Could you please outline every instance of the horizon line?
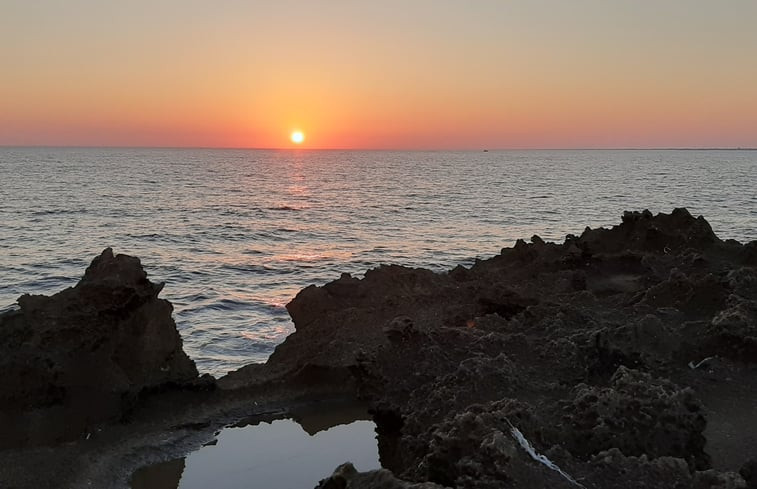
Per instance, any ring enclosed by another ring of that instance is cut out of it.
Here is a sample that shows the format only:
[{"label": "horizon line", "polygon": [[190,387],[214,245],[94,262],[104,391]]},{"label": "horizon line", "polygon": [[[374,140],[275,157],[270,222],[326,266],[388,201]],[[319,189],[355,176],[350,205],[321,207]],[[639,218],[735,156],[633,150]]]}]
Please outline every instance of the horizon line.
[{"label": "horizon line", "polygon": [[655,151],[757,151],[757,147],[733,147],[729,146],[695,147],[684,146],[680,147],[671,146],[655,147],[531,147],[491,148],[484,147],[476,148],[465,147],[461,148],[354,148],[332,147],[309,147],[305,148],[292,146],[272,147],[218,146],[211,146],[131,145],[62,145],[36,144],[30,145],[0,144],[0,148],[5,149],[9,148],[72,149],[164,149],[187,150],[239,150],[272,151],[380,151],[407,152],[483,152],[506,151]]}]

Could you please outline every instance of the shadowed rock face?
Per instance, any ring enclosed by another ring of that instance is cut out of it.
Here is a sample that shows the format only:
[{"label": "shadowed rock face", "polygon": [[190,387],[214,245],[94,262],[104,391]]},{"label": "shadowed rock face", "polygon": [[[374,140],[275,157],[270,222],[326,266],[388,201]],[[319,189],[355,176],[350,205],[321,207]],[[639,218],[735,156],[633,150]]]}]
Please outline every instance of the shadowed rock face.
[{"label": "shadowed rock face", "polygon": [[18,299],[19,309],[0,315],[0,420],[5,436],[0,437],[0,445],[32,444],[72,436],[100,421],[120,416],[142,391],[190,382],[198,376],[194,363],[182,350],[182,342],[171,316],[172,308],[170,302],[157,298],[162,286],[149,282],[138,258],[114,254],[107,248],[100,256],[94,259],[77,285],[51,296],[25,295]]},{"label": "shadowed rock face", "polygon": [[[249,365],[218,380],[220,389],[205,397],[186,392],[179,407],[169,399],[148,412],[170,411],[158,432],[176,430],[172,419],[183,409],[184,426],[210,426],[209,413],[228,404],[254,406],[268,398],[285,405],[298,397],[315,398],[338,392],[368,401],[377,427],[382,470],[359,474],[348,464],[320,483],[320,488],[425,488],[454,487],[470,489],[531,488],[725,488],[756,487],[757,438],[752,435],[757,419],[757,242],[746,244],[720,240],[702,217],[695,218],[682,208],[668,214],[626,212],[620,225],[567,237],[563,244],[546,243],[537,236],[504,249],[499,256],[441,274],[398,266],[380,266],[359,279],[346,275],[322,287],[308,286],[287,307],[297,328],[263,365]],[[148,282],[138,260],[106,251],[91,264],[79,285],[50,297],[22,296],[19,311],[0,314],[0,447],[47,442],[87,431],[93,422],[120,417],[142,392],[193,383],[198,373],[182,351],[168,302],[156,298],[161,288]],[[193,400],[209,399],[207,410],[193,411]]]},{"label": "shadowed rock face", "polygon": [[[257,382],[293,382],[307,372],[322,372],[313,382],[332,382],[370,402],[378,425],[380,453],[384,466],[406,481],[469,488],[534,487],[577,487],[525,453],[512,432],[514,427],[540,451],[588,487],[740,487],[740,475],[713,471],[710,448],[720,454],[716,466],[738,470],[753,450],[747,438],[725,438],[707,430],[708,418],[722,425],[725,411],[719,411],[717,399],[732,399],[747,412],[757,401],[757,278],[755,245],[720,240],[702,217],[695,218],[682,208],[669,214],[626,212],[620,225],[609,229],[586,230],[579,236],[568,236],[563,244],[546,243],[535,235],[531,244],[521,240],[496,257],[440,274],[397,266],[380,266],[359,279],[346,275],[322,287],[308,286],[287,307],[297,327],[263,367],[244,368],[221,381],[235,387]],[[322,487],[352,487],[357,476],[345,473],[323,482]],[[757,412],[744,418],[727,420],[746,434],[757,419]],[[691,368],[688,364],[716,356],[717,370]]]}]

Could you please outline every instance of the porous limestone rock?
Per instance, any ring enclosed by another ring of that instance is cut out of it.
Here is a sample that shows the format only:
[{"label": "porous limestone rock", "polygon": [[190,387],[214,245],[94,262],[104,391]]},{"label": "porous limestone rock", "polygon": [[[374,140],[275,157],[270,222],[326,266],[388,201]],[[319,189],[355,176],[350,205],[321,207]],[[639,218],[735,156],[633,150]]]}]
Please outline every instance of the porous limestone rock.
[{"label": "porous limestone rock", "polygon": [[34,444],[75,436],[86,431],[102,420],[118,418],[128,409],[139,395],[150,390],[193,382],[199,376],[194,363],[182,350],[182,341],[172,318],[172,304],[157,297],[163,285],[150,283],[138,259],[124,255],[114,255],[109,247],[93,260],[78,284],[51,296],[23,295],[18,300],[19,309],[0,315],[0,411],[0,423],[4,436],[0,436],[0,445]]}]

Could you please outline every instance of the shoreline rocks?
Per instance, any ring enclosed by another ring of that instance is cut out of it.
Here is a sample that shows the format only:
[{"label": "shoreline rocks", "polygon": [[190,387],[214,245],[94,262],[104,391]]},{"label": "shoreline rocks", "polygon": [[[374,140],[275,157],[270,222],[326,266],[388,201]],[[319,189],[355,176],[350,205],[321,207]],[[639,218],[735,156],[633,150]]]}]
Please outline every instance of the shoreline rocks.
[{"label": "shoreline rocks", "polygon": [[[302,290],[287,307],[298,330],[277,348],[266,366],[286,378],[307,367],[351,373],[356,395],[373,405],[383,466],[408,483],[432,482],[448,487],[571,487],[570,483],[527,456],[510,435],[511,422],[539,452],[546,454],[586,487],[638,487],[658,480],[698,487],[740,487],[738,471],[757,451],[748,434],[757,418],[756,290],[755,245],[719,240],[703,217],[694,218],[683,208],[668,214],[626,212],[621,224],[610,229],[588,229],[561,244],[547,243],[536,236],[470,268],[458,267],[443,275],[399,266],[383,266],[367,272],[362,280],[347,276],[325,285]],[[743,418],[728,418],[733,429],[726,438],[718,430],[734,410],[722,410],[716,399],[727,395],[742,407]],[[718,372],[690,367],[707,358],[717,358]]]},{"label": "shoreline rocks", "polygon": [[169,302],[158,297],[163,285],[149,282],[138,258],[115,254],[109,248],[93,261],[78,284],[51,296],[23,295],[18,299],[19,309],[0,315],[0,369],[3,373],[0,383],[0,425],[3,429],[0,447],[42,444],[70,439],[104,421],[119,419],[137,403],[139,396],[147,392],[171,387],[192,385],[198,383],[198,374],[193,361],[182,351],[182,342],[172,317],[173,308]]},{"label": "shoreline rocks", "polygon": [[[569,235],[563,244],[547,243],[537,236],[502,250],[501,255],[441,274],[399,266],[380,266],[359,279],[346,274],[331,283],[305,288],[286,306],[297,327],[265,363],[246,366],[217,380],[217,390],[194,396],[198,374],[184,353],[167,302],[156,298],[161,288],[148,282],[137,259],[105,252],[95,260],[79,285],[48,298],[25,296],[18,301],[22,310],[0,315],[1,363],[14,375],[0,383],[0,399],[20,416],[37,416],[39,433],[55,411],[94,399],[106,399],[105,406],[93,406],[80,430],[93,419],[112,420],[127,411],[144,409],[140,394],[182,388],[182,404],[163,402],[189,425],[214,427],[209,413],[255,411],[263,399],[276,399],[279,405],[334,395],[356,398],[369,404],[377,429],[382,470],[363,474],[344,464],[319,487],[457,487],[466,489],[563,487],[610,488],[653,487],[737,488],[754,486],[757,437],[751,433],[757,420],[757,244],[718,239],[705,219],[676,208],[672,213],[626,212],[618,226]],[[192,398],[205,404],[195,413]],[[172,430],[171,424],[146,429]],[[42,440],[27,434],[27,443]]]}]

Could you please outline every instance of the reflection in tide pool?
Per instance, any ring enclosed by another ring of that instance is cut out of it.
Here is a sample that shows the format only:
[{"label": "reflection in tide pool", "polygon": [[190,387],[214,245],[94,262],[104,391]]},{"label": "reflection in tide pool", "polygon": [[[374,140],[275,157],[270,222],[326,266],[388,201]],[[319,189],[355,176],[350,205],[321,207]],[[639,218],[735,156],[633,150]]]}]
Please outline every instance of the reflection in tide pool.
[{"label": "reflection in tide pool", "polygon": [[320,479],[327,477],[339,465],[347,461],[352,462],[358,470],[365,471],[379,468],[377,441],[375,437],[375,425],[372,421],[360,420],[344,425],[335,426],[311,435],[289,418],[242,428],[226,428],[217,436],[217,443],[206,446],[182,459],[173,460],[140,469],[133,475],[131,489],[245,489],[256,487],[271,489],[289,489],[314,487]]}]

